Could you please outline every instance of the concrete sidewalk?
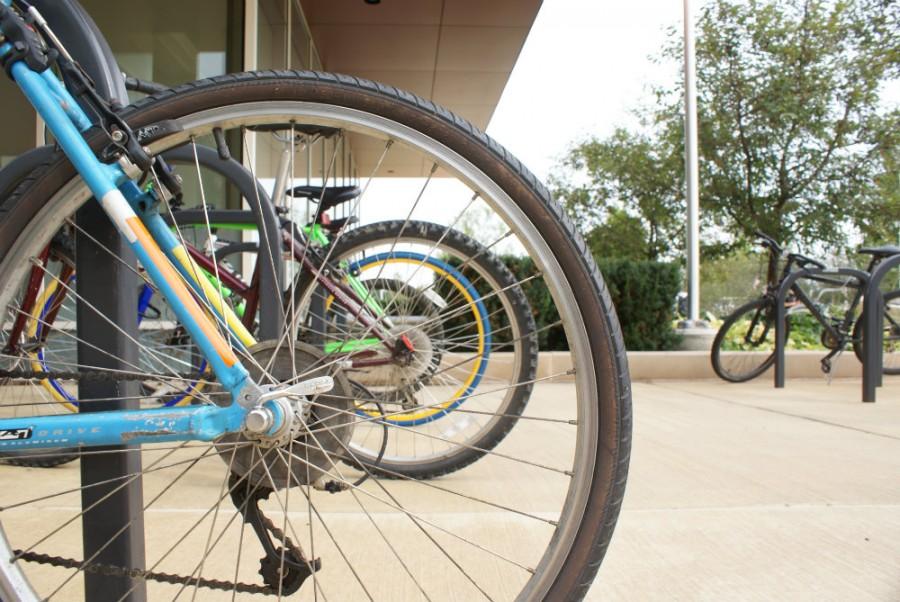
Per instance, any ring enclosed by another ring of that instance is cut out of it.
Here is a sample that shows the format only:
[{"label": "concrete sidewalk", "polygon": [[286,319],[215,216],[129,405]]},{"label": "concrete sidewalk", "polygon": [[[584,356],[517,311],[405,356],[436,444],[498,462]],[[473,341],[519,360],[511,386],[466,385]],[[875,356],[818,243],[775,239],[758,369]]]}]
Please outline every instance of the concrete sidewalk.
[{"label": "concrete sidewalk", "polygon": [[635,428],[633,458],[625,504],[610,551],[587,598],[594,600],[900,600],[900,379],[886,379],[876,404],[859,403],[860,380],[795,380],[779,391],[768,380],[733,386],[719,381],[662,381],[634,384]]},{"label": "concrete sidewalk", "polygon": [[[886,379],[876,404],[859,403],[859,380],[790,380],[786,389],[774,390],[768,379],[736,386],[713,380],[635,382],[635,426],[633,457],[625,504],[610,551],[588,596],[589,600],[638,601],[900,600],[900,379]],[[461,542],[475,541],[528,564],[539,558],[553,527],[507,509],[515,508],[535,516],[556,517],[569,477],[546,468],[571,462],[572,426],[542,421],[522,421],[497,448],[510,458],[529,458],[540,463],[510,469],[509,459],[491,455],[426,487],[414,481],[383,481],[406,507],[463,539],[441,538],[442,543],[497,600],[511,599],[528,576],[517,566]],[[204,561],[204,575],[231,580],[239,565],[241,582],[258,583],[259,544],[243,539],[236,511],[223,503],[220,524],[211,512],[223,488],[223,460],[215,453],[202,460],[196,446],[170,456],[165,446],[144,453],[145,467],[164,464],[143,476],[147,554],[160,572],[190,574],[215,527],[222,542]],[[82,556],[80,523],[66,523],[81,511],[79,464],[75,462],[51,470],[0,466],[0,483],[13,484],[0,491],[6,531],[12,541],[31,543],[39,537],[54,537],[38,551],[75,558]],[[391,551],[360,510],[359,497],[312,491],[319,521],[311,521],[302,495],[294,494],[290,504],[291,536],[302,543],[311,523],[330,600],[365,600],[330,541],[331,531],[351,558],[391,559]],[[448,563],[438,549],[403,512],[380,501],[381,481],[369,480],[359,489],[378,499],[364,499],[383,527],[399,545],[415,574],[428,575],[432,599],[465,601],[482,598],[452,571],[432,570]],[[388,576],[383,561],[356,563],[376,600],[422,600],[414,580]],[[525,416],[561,418],[574,389],[570,383],[538,383]],[[30,567],[30,576],[41,584],[57,584],[66,574],[44,564]],[[151,583],[151,599],[173,599],[178,586]],[[82,584],[77,577],[54,600],[80,599]],[[199,600],[232,600],[231,592],[203,590]],[[273,497],[266,510],[277,525],[284,519]],[[35,504],[15,506],[23,497],[34,498]],[[468,494],[490,499],[488,507]],[[194,468],[182,479],[185,461]],[[309,588],[296,599],[312,599]]]}]

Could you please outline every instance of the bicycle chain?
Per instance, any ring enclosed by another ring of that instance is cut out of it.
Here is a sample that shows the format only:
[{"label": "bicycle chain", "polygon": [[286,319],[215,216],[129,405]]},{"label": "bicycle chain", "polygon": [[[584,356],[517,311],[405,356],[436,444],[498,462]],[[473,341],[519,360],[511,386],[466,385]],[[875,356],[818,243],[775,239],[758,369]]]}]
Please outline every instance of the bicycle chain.
[{"label": "bicycle chain", "polygon": [[69,569],[78,569],[87,573],[99,573],[107,576],[126,577],[137,580],[152,581],[177,585],[195,583],[197,587],[203,587],[216,590],[255,594],[277,595],[277,590],[268,586],[243,583],[234,583],[226,581],[188,576],[131,568],[122,567],[100,563],[85,564],[75,559],[32,552],[23,553],[15,549],[14,554],[22,560]]},{"label": "bicycle chain", "polygon": [[203,379],[209,380],[213,375],[209,373],[202,373],[198,372],[186,374],[147,374],[114,372],[101,370],[85,371],[38,371],[26,369],[14,369],[12,370],[0,370],[0,379],[45,380],[49,379],[56,380],[85,380],[108,381],[143,381],[149,379],[173,379],[191,381]]},{"label": "bicycle chain", "polygon": [[[243,593],[269,595],[279,595],[278,587],[195,577],[120,566],[101,563],[86,564],[76,559],[33,552],[25,552],[14,550],[14,556],[19,559],[62,568],[75,569],[88,573],[98,573],[108,576],[124,577],[145,581],[152,581],[177,585],[195,583],[197,588],[204,587],[210,589]],[[305,558],[300,549],[269,519],[263,516],[263,525],[293,553],[301,558]],[[309,563],[314,570],[318,570],[318,563],[314,561]]]}]

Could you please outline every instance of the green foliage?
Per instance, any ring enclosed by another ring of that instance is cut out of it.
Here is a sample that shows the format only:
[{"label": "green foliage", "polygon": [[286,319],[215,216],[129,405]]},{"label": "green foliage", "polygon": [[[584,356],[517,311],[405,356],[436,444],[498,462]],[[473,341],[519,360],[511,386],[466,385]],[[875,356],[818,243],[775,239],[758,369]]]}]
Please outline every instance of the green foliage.
[{"label": "green foliage", "polygon": [[562,172],[550,180],[556,196],[562,200],[583,231],[594,255],[598,257],[656,260],[669,255],[682,246],[683,233],[682,154],[677,131],[665,131],[648,134],[633,133],[620,128],[606,140],[591,139],[572,149],[564,162]]},{"label": "green foliage", "polygon": [[644,227],[640,218],[632,216],[622,209],[610,208],[606,221],[598,225],[586,235],[586,241],[592,255],[596,257],[611,258],[625,258],[637,260],[647,259],[651,254],[645,235]]},{"label": "green foliage", "polygon": [[637,351],[672,349],[679,340],[672,327],[675,297],[681,287],[681,276],[679,268],[675,264],[647,261],[620,260],[599,260],[600,269],[609,288],[622,327],[627,349]]},{"label": "green foliage", "polygon": [[786,346],[787,349],[802,350],[826,350],[821,340],[823,329],[822,325],[818,321],[811,313],[806,312],[790,314],[789,318],[790,324],[790,330]]},{"label": "green foliage", "polygon": [[[722,255],[746,247],[755,230],[762,230],[780,240],[805,246],[843,247],[859,233],[870,242],[896,242],[900,225],[900,108],[885,106],[882,97],[885,83],[900,76],[900,3],[881,0],[713,0],[704,6],[697,22],[696,61],[697,66],[701,212],[705,256]],[[683,234],[683,129],[680,31],[674,30],[662,58],[679,66],[672,86],[657,90],[655,108],[642,116],[641,131],[616,130],[610,137],[583,141],[572,150],[551,180],[557,193],[602,257],[667,258],[681,249]],[[619,219],[623,211],[631,220]]]},{"label": "green foliage", "polygon": [[[625,259],[599,260],[599,266],[608,287],[622,327],[627,350],[663,350],[673,348],[678,341],[672,325],[674,314],[674,299],[681,286],[680,271],[675,264]],[[556,307],[542,278],[532,278],[522,284],[536,322],[541,350],[567,350],[568,346]],[[502,259],[519,281],[527,279],[537,272],[531,257],[503,256]]]},{"label": "green foliage", "polygon": [[882,145],[880,156],[882,168],[875,178],[873,185],[867,190],[871,198],[865,205],[870,211],[858,211],[856,220],[863,236],[864,244],[872,246],[887,244],[896,244],[900,238],[900,145],[897,141],[900,137],[900,131],[892,131],[890,135],[894,137],[894,141]]},{"label": "green foliage", "polygon": [[[749,346],[745,339],[747,332],[751,325],[751,316],[734,323],[729,330],[722,346],[723,351],[756,351],[761,352],[774,350],[775,334],[774,326],[769,325],[767,332],[762,321],[757,321],[755,336],[750,335],[749,340],[754,342]],[[789,318],[790,328],[786,349],[795,350],[809,350],[826,351],[821,341],[823,328],[816,318],[809,312],[791,314]],[[721,326],[720,322],[713,326]],[[761,339],[764,331],[765,338]]]},{"label": "green foliage", "polygon": [[[735,237],[750,237],[758,228],[783,241],[794,240],[804,245],[824,242],[839,246],[847,243],[847,225],[860,226],[861,215],[873,222],[896,221],[900,215],[875,215],[875,179],[885,168],[880,159],[897,141],[890,133],[900,125],[900,112],[880,108],[880,84],[900,74],[900,6],[878,0],[839,2],[820,0],[772,0],[760,1],[716,0],[703,9],[697,28],[697,66],[703,211],[717,224]],[[681,48],[672,44],[668,56],[680,60]]]}]

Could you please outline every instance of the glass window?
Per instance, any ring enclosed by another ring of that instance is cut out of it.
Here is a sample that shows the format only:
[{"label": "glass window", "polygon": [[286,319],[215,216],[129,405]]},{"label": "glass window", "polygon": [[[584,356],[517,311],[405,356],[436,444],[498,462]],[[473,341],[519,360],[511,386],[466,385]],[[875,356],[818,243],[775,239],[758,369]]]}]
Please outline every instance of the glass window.
[{"label": "glass window", "polygon": [[6,75],[2,74],[0,78],[0,119],[0,129],[4,133],[0,138],[0,166],[4,166],[20,154],[35,147],[37,127],[36,114],[19,89]]},{"label": "glass window", "polygon": [[90,14],[106,37],[122,70],[130,75],[171,86],[200,78],[224,74],[228,71],[228,45],[230,2],[225,0],[138,0],[127,3],[128,19],[123,19],[120,10],[110,10],[110,3],[105,0],[82,0],[82,4]]},{"label": "glass window", "polygon": [[258,0],[258,69],[310,69],[311,36],[298,0]]},{"label": "glass window", "polygon": [[[110,10],[110,3],[105,0],[80,0],[105,35],[121,69],[129,75],[171,86],[197,79],[215,76],[239,69],[241,59],[240,49],[230,46],[230,30],[243,25],[234,22],[235,4],[243,4],[231,0],[138,0],[127,3],[128,19],[123,19],[120,10]],[[209,204],[215,206],[235,206],[240,200],[221,177],[204,171],[202,178],[204,196]],[[200,180],[188,169],[183,170],[185,197],[189,206],[200,202]],[[142,95],[135,93],[129,93],[132,101]],[[240,149],[235,147],[234,155],[240,158]],[[211,140],[197,142],[211,145]]]}]

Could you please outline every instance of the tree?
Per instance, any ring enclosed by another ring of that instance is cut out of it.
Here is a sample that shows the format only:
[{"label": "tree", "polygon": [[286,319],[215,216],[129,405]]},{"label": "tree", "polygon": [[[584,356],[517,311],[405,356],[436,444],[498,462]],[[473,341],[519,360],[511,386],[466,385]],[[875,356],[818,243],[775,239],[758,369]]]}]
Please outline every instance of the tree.
[{"label": "tree", "polygon": [[[658,260],[681,247],[684,211],[682,157],[678,140],[660,140],[665,134],[633,133],[621,128],[606,140],[590,140],[579,145],[570,152],[564,163],[569,178],[550,178],[557,196],[562,199],[584,232],[594,255],[600,257]],[[668,132],[670,138],[677,138],[677,132]],[[578,179],[583,180],[579,185],[572,182]]]},{"label": "tree", "polygon": [[895,130],[890,133],[896,138],[893,142],[880,144],[879,164],[883,167],[871,182],[865,182],[865,193],[870,197],[867,202],[860,204],[861,209],[855,219],[864,241],[867,245],[886,244],[897,244],[900,239],[900,181],[900,146],[897,142],[900,132]]},{"label": "tree", "polygon": [[[895,241],[900,215],[897,190],[899,108],[884,106],[881,97],[885,83],[900,76],[900,3],[888,0],[713,0],[702,9],[697,26],[697,57],[701,211],[707,252],[725,253],[741,245],[759,229],[783,241],[811,245],[845,246],[855,235]],[[654,238],[653,227],[665,237],[681,238],[682,127],[681,84],[677,84],[657,91],[655,108],[644,120],[644,133],[618,131],[606,140],[593,139],[574,147],[557,178],[557,189],[567,206],[592,229],[607,222],[611,207],[619,207],[642,221],[650,255],[675,249],[669,240]],[[682,54],[680,38],[674,30],[662,57],[680,63]]]}]

